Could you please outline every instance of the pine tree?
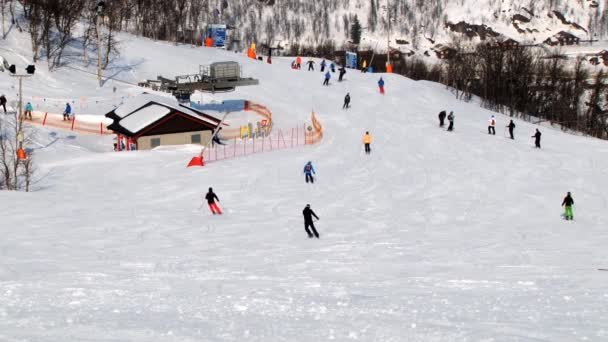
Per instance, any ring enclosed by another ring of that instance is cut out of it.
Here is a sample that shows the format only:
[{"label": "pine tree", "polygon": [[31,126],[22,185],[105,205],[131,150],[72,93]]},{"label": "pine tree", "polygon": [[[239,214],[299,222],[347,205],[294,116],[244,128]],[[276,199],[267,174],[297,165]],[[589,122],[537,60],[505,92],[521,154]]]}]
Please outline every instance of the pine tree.
[{"label": "pine tree", "polygon": [[359,44],[361,39],[362,26],[361,25],[357,16],[358,15],[355,15],[354,20],[351,26],[350,33],[350,37],[351,39],[354,44]]}]

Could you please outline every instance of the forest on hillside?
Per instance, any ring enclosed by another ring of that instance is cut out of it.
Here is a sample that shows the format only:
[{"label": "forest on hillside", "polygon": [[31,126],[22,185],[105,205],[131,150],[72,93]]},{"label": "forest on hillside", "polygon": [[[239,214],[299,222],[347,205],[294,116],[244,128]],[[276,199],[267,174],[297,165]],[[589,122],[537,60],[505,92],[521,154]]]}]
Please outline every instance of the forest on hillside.
[{"label": "forest on hillside", "polygon": [[[20,1],[0,0],[4,38],[7,34],[5,21],[30,34],[34,61],[45,60],[51,70],[61,66],[66,48],[76,43],[85,51],[97,51],[99,38],[103,69],[121,52],[115,36],[117,32],[128,32],[153,39],[190,44],[201,44],[206,24],[221,23],[228,25],[230,40],[240,43],[241,49],[251,42],[257,42],[261,53],[265,53],[263,46],[276,45],[278,41],[290,43],[284,54],[304,54],[335,59],[337,50],[357,50],[361,35],[384,34],[390,28],[394,34],[408,37],[411,49],[416,49],[422,40],[431,41],[444,31],[448,16],[446,9],[455,0],[319,0],[315,1],[295,0],[123,0],[97,1],[71,0],[38,0]],[[460,98],[467,101],[473,95],[481,96],[485,107],[534,120],[548,120],[561,126],[598,137],[608,138],[608,95],[605,70],[590,74],[582,57],[574,61],[563,60],[552,52],[522,48],[514,49],[498,49],[493,41],[480,41],[466,51],[467,35],[450,34],[446,38],[457,51],[456,57],[434,65],[418,53],[412,57],[402,55],[393,60],[394,71],[415,79],[424,79],[440,82],[452,87]],[[572,18],[575,6],[564,0],[532,1],[508,1],[483,0],[487,6],[522,6],[528,13],[538,15],[539,11],[560,8]],[[587,30],[598,37],[608,36],[608,10],[605,4],[585,17]],[[386,58],[386,54],[376,57],[374,68],[381,70]],[[507,16],[495,15],[497,22]],[[18,15],[17,8],[22,9],[22,16]],[[579,8],[585,1],[577,1]],[[469,0],[457,0],[463,4]]]}]

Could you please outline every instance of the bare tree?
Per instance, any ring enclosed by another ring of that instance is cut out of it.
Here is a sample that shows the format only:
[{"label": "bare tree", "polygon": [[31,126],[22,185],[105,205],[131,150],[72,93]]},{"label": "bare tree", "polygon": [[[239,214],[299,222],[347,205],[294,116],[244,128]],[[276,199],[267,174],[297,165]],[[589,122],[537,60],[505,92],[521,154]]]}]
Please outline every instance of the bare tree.
[{"label": "bare tree", "polygon": [[24,124],[24,118],[19,117],[15,111],[12,116],[4,116],[0,118],[0,189],[11,190],[20,190],[23,183],[25,191],[29,191],[34,172],[33,163],[33,153],[24,154],[31,142],[33,134],[33,129]]}]

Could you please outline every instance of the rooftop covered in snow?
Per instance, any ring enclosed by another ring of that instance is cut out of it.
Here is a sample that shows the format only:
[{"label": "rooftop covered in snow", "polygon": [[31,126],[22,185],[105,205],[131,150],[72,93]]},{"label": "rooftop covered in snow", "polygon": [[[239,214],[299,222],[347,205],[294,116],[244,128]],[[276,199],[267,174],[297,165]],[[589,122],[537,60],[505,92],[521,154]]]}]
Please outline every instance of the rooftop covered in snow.
[{"label": "rooftop covered in snow", "polygon": [[145,93],[130,99],[118,107],[104,115],[113,120],[113,124],[107,125],[109,129],[126,136],[135,137],[150,135],[176,133],[214,129],[220,124],[220,120],[203,112],[180,104],[176,101],[170,98]]}]

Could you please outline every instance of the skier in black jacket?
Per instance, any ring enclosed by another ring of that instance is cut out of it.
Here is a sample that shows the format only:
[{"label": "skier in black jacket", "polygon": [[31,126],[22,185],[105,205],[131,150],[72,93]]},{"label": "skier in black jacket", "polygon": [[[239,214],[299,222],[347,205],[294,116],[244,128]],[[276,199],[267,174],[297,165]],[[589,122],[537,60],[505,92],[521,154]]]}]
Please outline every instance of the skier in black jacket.
[{"label": "skier in black jacket", "polygon": [[346,71],[344,67],[345,66],[342,66],[338,69],[339,73],[339,77],[338,81],[341,82],[343,79],[344,74],[345,76]]},{"label": "skier in black jacket", "polygon": [[446,111],[442,111],[438,114],[439,122],[439,127],[443,127],[444,125],[444,121],[446,117]]},{"label": "skier in black jacket", "polygon": [[448,122],[449,120],[449,125],[447,131],[453,131],[454,125],[454,115],[452,111],[451,111],[449,115],[447,116]]},{"label": "skier in black jacket", "polygon": [[572,206],[574,203],[574,201],[572,197],[570,192],[568,192],[562,203],[562,206],[565,206],[565,210],[564,217],[567,220],[572,220],[573,218]]},{"label": "skier in black jacket", "polygon": [[4,94],[0,95],[0,106],[3,107],[4,113],[5,114],[7,113],[6,106],[7,100]]},{"label": "skier in black jacket", "polygon": [[[315,228],[312,217],[314,216],[317,220],[319,220],[318,216],[310,209],[310,204],[307,204],[303,211],[304,220],[305,225],[305,229],[307,233],[309,238],[313,238],[313,236],[317,238],[319,238],[319,234]],[[311,232],[307,227],[311,227],[312,233]]]},{"label": "skier in black jacket", "polygon": [[513,121],[514,120],[510,120],[510,122],[508,126],[505,126],[509,128],[510,138],[513,139],[514,139],[514,131],[513,133],[515,126],[515,125]]},{"label": "skier in black jacket", "polygon": [[536,133],[531,137],[535,138],[535,147],[540,149],[541,147],[540,143],[541,135],[540,131],[537,129],[536,128]]},{"label": "skier in black jacket", "polygon": [[222,214],[222,212],[218,205],[215,202],[216,199],[219,203],[219,199],[217,196],[213,191],[211,187],[210,187],[208,192],[205,197],[208,203],[208,205],[211,211],[214,215],[217,214]]},{"label": "skier in black jacket", "polygon": [[343,109],[345,109],[349,108],[350,101],[350,97],[349,93],[347,93],[344,99]]}]

